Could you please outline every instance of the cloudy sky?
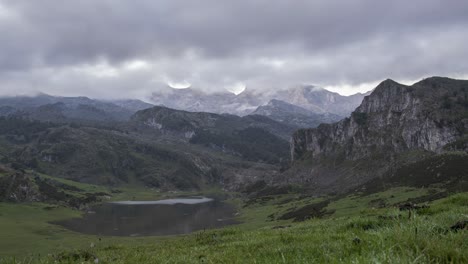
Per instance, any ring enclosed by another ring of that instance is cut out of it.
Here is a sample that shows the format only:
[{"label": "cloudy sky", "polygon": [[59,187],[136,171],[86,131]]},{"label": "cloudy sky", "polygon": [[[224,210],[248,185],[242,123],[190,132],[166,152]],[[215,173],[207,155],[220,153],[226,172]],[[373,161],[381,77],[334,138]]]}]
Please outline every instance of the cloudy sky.
[{"label": "cloudy sky", "polygon": [[468,1],[464,0],[348,0],[198,0],[0,0],[0,94],[25,94],[40,91],[58,95],[84,95],[100,98],[145,97],[168,84],[178,88],[188,86],[209,91],[252,89],[279,89],[302,83],[315,84],[345,94],[369,90],[382,80],[389,78],[408,83],[433,75],[468,79]]}]

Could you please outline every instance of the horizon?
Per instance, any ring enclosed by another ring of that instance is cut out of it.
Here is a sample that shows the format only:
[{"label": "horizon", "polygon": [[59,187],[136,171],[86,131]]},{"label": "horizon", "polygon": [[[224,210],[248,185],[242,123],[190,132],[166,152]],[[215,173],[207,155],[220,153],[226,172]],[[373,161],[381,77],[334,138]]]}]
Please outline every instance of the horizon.
[{"label": "horizon", "polygon": [[[368,92],[382,80],[389,78],[408,84],[427,76],[443,76],[468,79],[467,51],[468,3],[460,1],[444,2],[433,0],[379,2],[360,0],[350,2],[334,1],[296,1],[287,3],[264,1],[237,1],[225,4],[214,1],[194,4],[183,1],[123,1],[119,3],[87,1],[72,3],[53,1],[0,0],[0,47],[3,51],[0,57],[0,95],[41,92],[64,96],[86,95],[91,98],[144,98],[168,85],[176,88],[195,87],[206,92],[219,92],[227,90],[237,93],[245,87],[261,91],[276,91],[297,83],[311,83],[342,95]],[[387,10],[383,14],[374,10]]]},{"label": "horizon", "polygon": [[[84,94],[67,95],[59,94],[54,94],[41,91],[35,91],[24,94],[0,94],[0,98],[28,97],[47,96],[69,98],[83,97],[95,100],[106,101],[133,100],[139,100],[143,102],[153,104],[151,98],[158,91],[155,91],[143,97],[95,97]],[[341,93],[335,90],[312,84],[297,84],[288,86],[276,91],[282,91],[299,88],[300,87],[305,87],[309,86],[321,89],[347,97],[355,95],[363,95],[372,92],[378,85],[387,80],[391,80],[397,83],[409,86],[426,79],[440,77],[461,80],[468,80],[468,78],[455,78],[443,76],[427,76],[429,77],[424,77],[418,80],[408,81],[401,81],[388,78],[382,80],[372,86],[365,86],[367,90],[355,92],[351,94]],[[195,87],[190,86],[183,88],[177,88],[167,85],[160,93],[164,94],[174,90],[192,90],[200,92],[207,95],[220,94],[231,94],[238,96],[246,92],[254,91],[255,94],[269,93],[271,91],[264,91],[253,89],[246,87],[240,92],[238,93],[226,89],[221,91],[208,91]]]},{"label": "horizon", "polygon": [[[153,94],[158,92],[157,90],[143,98],[133,97],[97,97],[89,96],[85,94],[67,95],[58,94],[54,94],[41,91],[35,91],[30,93],[20,94],[8,94],[0,95],[0,98],[23,97],[32,97],[43,96],[62,97],[66,98],[75,97],[84,97],[92,99],[101,100],[105,101],[108,100],[133,100],[150,101],[150,98]],[[200,92],[207,95],[218,94],[232,94],[239,97],[242,93],[254,91],[257,95],[259,93],[263,93],[266,91],[259,91],[255,89],[250,89],[246,87],[241,91],[237,93],[226,89],[221,91],[205,91],[202,89],[195,87],[175,88],[168,85],[159,93],[167,93],[173,90],[179,91],[188,90],[192,90]],[[362,92],[358,92],[350,94],[343,94],[339,92],[319,86],[311,84],[296,84],[285,88],[279,89],[276,91],[281,91],[299,88],[300,87],[305,87],[309,86],[325,90],[329,92],[336,93],[342,96],[350,96],[360,94],[365,94],[376,88],[374,87],[369,90]]]}]

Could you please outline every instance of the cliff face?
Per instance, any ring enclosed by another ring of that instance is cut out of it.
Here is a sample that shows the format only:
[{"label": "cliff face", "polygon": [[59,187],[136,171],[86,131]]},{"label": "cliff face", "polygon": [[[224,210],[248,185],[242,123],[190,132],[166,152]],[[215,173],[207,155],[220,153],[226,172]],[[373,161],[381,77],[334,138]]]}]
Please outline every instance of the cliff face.
[{"label": "cliff face", "polygon": [[387,80],[378,85],[370,95],[365,97],[360,106],[352,113],[350,117],[333,124],[323,124],[313,129],[303,129],[294,133],[291,139],[291,157],[294,162],[288,176],[291,181],[316,183],[320,187],[335,185],[339,188],[347,188],[347,184],[351,185],[361,183],[374,177],[380,177],[393,167],[398,165],[404,153],[414,152],[435,154],[448,150],[465,150],[468,131],[468,81],[455,80],[446,78],[434,77],[422,81],[410,86],[402,85],[391,80]]},{"label": "cliff face", "polygon": [[407,86],[388,80],[381,83],[371,95],[365,97],[361,105],[352,113],[351,117],[330,125],[321,125],[315,129],[305,129],[297,131],[292,137],[291,144],[292,159],[297,160],[307,153],[309,158],[315,158],[319,156],[330,156],[343,155],[347,159],[354,160],[369,157],[377,152],[383,154],[393,154],[416,149],[439,152],[448,144],[458,140],[468,129],[468,109],[466,103],[468,91],[468,81],[462,81],[439,78],[430,78],[411,86]]}]

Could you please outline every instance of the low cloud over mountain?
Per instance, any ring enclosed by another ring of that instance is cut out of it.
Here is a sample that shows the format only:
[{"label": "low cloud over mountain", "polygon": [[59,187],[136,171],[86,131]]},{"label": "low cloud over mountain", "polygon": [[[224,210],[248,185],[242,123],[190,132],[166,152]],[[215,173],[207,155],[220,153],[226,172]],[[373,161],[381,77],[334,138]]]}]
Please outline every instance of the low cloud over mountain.
[{"label": "low cloud over mountain", "polygon": [[76,2],[48,0],[42,1],[0,0],[0,94],[30,93],[40,91],[56,95],[83,95],[102,98],[147,97],[167,84],[190,86],[208,91],[241,90],[244,86],[253,89],[274,90],[296,84],[315,84],[346,94],[370,90],[378,81],[389,77],[401,81],[414,81],[426,76],[437,75],[460,77],[468,75],[467,58],[468,3],[461,1],[373,1],[367,0],[345,1],[301,1],[275,2],[259,0],[222,2],[209,0],[202,3],[173,0],[148,1],[94,1],[88,0]]}]

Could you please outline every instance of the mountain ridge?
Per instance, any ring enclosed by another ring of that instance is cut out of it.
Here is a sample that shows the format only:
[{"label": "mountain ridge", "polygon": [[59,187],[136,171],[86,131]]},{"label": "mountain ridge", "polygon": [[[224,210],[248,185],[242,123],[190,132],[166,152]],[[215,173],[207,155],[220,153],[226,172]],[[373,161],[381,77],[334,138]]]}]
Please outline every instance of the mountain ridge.
[{"label": "mountain ridge", "polygon": [[220,114],[225,113],[234,114],[242,116],[250,114],[256,110],[257,108],[266,104],[273,99],[280,100],[306,109],[316,113],[329,113],[343,116],[347,116],[360,102],[365,95],[360,93],[349,96],[343,96],[337,93],[329,91],[323,88],[311,85],[298,85],[286,89],[275,91],[252,91],[247,89],[237,95],[228,92],[212,93],[208,93],[191,88],[179,89],[168,89],[153,93],[151,99],[152,103],[175,109],[197,112],[211,112]]},{"label": "mountain ridge", "polygon": [[379,84],[370,95],[365,97],[363,101],[349,117],[332,124],[323,124],[313,129],[301,129],[294,133],[291,142],[291,158],[294,163],[288,175],[301,182],[307,181],[317,188],[325,189],[329,188],[345,190],[363,183],[371,179],[388,174],[390,170],[402,164],[402,157],[407,154],[413,162],[448,151],[466,151],[466,135],[468,131],[468,81],[434,77],[414,84],[410,86],[403,85],[389,79]]},{"label": "mountain ridge", "polygon": [[197,144],[206,146],[246,158],[251,160],[257,157],[264,161],[280,163],[282,159],[288,159],[287,154],[288,144],[286,140],[295,128],[286,126],[268,118],[261,116],[248,116],[242,117],[226,114],[222,115],[204,112],[191,112],[172,109],[160,106],[139,111],[132,116],[131,122],[144,133],[167,135],[192,144]]},{"label": "mountain ridge", "polygon": [[48,122],[68,122],[72,121],[77,122],[119,122],[129,120],[132,114],[139,110],[151,107],[154,105],[138,100],[121,100],[109,101],[92,99],[84,96],[72,97],[53,96],[43,93],[33,96],[22,96],[0,97],[0,116],[9,116],[14,115],[38,120]]},{"label": "mountain ridge", "polygon": [[343,118],[338,115],[327,113],[316,113],[296,105],[290,104],[286,102],[276,99],[272,99],[266,105],[260,106],[253,112],[252,111],[251,115],[262,115],[270,118],[277,121],[299,128],[305,128],[316,127],[322,123],[330,123],[335,122]]}]

